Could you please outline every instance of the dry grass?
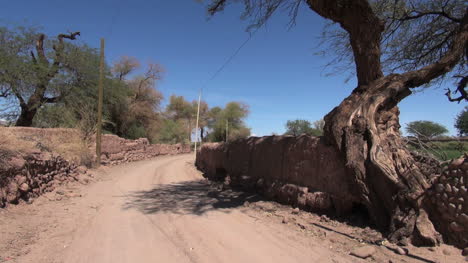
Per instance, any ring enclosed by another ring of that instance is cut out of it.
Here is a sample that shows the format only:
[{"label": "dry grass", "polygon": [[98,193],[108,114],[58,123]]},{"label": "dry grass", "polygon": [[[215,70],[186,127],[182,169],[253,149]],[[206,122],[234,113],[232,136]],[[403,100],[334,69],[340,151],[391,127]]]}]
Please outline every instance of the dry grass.
[{"label": "dry grass", "polygon": [[40,150],[57,154],[69,161],[82,165],[90,166],[92,164],[93,156],[86,141],[81,139],[80,131],[73,129],[64,129],[60,128],[54,129],[29,128],[23,127],[0,127],[0,152],[26,154],[31,152]]}]

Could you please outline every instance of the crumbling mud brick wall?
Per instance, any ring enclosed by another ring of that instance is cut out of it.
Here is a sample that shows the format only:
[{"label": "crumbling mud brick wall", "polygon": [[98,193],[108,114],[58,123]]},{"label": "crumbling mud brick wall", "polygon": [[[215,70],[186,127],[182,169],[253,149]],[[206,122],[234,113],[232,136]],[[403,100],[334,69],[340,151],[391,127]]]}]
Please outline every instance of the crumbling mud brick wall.
[{"label": "crumbling mud brick wall", "polygon": [[[253,137],[228,143],[213,143],[203,145],[197,154],[196,165],[210,180],[217,180],[235,186],[239,186],[257,191],[273,199],[309,210],[342,214],[348,213],[359,203],[347,177],[342,159],[334,149],[328,146],[319,138],[304,135],[296,138],[289,136]],[[422,199],[429,212],[429,217],[446,242],[463,248],[468,246],[468,157],[453,161],[441,174],[432,174],[432,186],[427,191]],[[420,235],[424,237],[423,228]]]},{"label": "crumbling mud brick wall", "polygon": [[209,178],[216,180],[223,180],[232,185],[253,188],[278,201],[291,204],[307,210],[316,211],[345,213],[351,210],[356,200],[350,183],[345,175],[344,165],[335,150],[321,141],[321,138],[303,135],[297,138],[290,136],[252,137],[230,143],[204,144],[197,154],[196,165]]}]

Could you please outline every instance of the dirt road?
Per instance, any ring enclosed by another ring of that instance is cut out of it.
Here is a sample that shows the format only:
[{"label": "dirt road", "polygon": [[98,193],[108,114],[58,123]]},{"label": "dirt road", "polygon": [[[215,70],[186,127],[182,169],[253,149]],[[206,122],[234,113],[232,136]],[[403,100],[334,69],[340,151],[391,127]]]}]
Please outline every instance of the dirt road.
[{"label": "dirt road", "polygon": [[[361,262],[358,258],[349,256],[349,250],[362,244],[341,235],[312,228],[294,218],[287,219],[295,223],[285,223],[286,214],[291,214],[291,208],[284,208],[283,215],[277,205],[259,200],[258,196],[232,191],[218,191],[208,184],[193,167],[193,155],[180,155],[164,157],[108,168],[95,176],[97,181],[85,186],[71,186],[38,200],[31,205],[18,206],[0,213],[0,262],[63,262],[70,263],[95,262],[269,262]],[[373,260],[391,259],[399,263],[397,254],[377,249]],[[311,223],[310,213],[303,213]],[[413,262],[410,257],[400,262]],[[315,215],[316,222],[322,219]]]}]

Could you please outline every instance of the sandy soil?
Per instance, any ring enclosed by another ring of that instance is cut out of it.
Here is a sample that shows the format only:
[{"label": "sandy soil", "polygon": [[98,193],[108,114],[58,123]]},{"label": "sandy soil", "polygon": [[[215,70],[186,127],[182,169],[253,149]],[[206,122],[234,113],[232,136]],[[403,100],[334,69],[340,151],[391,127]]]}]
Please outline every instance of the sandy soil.
[{"label": "sandy soil", "polygon": [[[459,249],[444,245],[436,248],[403,247],[409,254],[400,255],[396,246],[383,241],[381,234],[369,228],[351,226],[349,222],[340,222],[315,214],[294,210],[290,207],[267,201],[256,195],[227,189],[221,190],[219,186],[208,183],[193,166],[193,154],[163,157],[109,168],[102,168],[94,172],[94,180],[90,185],[71,184],[39,198],[30,205],[24,204],[0,210],[0,262],[104,262],[312,262],[465,262]],[[349,254],[359,248],[371,251],[366,260]]]}]

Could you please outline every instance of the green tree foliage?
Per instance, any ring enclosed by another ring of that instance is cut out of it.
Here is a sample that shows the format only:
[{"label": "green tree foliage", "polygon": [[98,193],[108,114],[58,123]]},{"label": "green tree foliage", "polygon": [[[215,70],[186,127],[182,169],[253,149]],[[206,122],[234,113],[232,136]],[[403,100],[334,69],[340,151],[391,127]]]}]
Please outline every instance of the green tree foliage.
[{"label": "green tree foliage", "polygon": [[[250,136],[250,129],[246,126],[245,121],[249,113],[249,108],[246,104],[239,102],[229,102],[224,108],[216,107],[212,108],[209,114],[210,115],[208,123],[211,131],[209,135],[209,140],[214,142],[225,141],[226,139],[230,141],[240,138],[245,138]],[[228,138],[226,138],[226,125],[227,127]]]},{"label": "green tree foliage", "polygon": [[414,121],[409,123],[408,124],[406,128],[406,132],[421,139],[428,139],[442,135],[449,132],[448,131],[443,125],[430,121]]},{"label": "green tree foliage", "polygon": [[463,111],[458,114],[455,120],[455,127],[458,131],[459,136],[467,136],[468,134],[468,107],[465,107]]},{"label": "green tree foliage", "polygon": [[85,45],[79,45],[68,42],[76,39],[81,34],[77,32],[68,34],[57,34],[56,40],[38,32],[36,28],[19,27],[15,28],[0,27],[0,97],[4,98],[9,107],[2,110],[1,114],[8,119],[16,119],[16,126],[31,126],[35,116],[40,108],[46,104],[55,103],[67,96],[72,89],[84,85],[88,79],[85,70],[89,61],[77,59],[76,54],[81,54],[90,48]]},{"label": "green tree foliage", "polygon": [[[90,139],[96,130],[99,69],[99,51],[84,44],[62,40],[72,36],[63,35],[55,40],[39,34],[36,28],[20,27],[12,29],[0,26],[0,106],[0,117],[15,122],[23,111],[22,104],[27,104],[28,99],[36,92],[38,85],[45,90],[38,104],[34,105],[31,125],[38,127],[49,128],[63,127],[80,129],[85,139]],[[103,116],[103,126],[105,131],[125,138],[134,139],[146,136],[152,143],[189,143],[192,139],[195,130],[198,101],[189,102],[183,96],[171,95],[166,109],[161,109],[162,95],[156,88],[158,82],[162,77],[164,70],[160,65],[150,63],[144,67],[135,57],[123,56],[110,65],[105,64]],[[203,141],[224,141],[226,136],[225,132],[226,122],[229,122],[229,139],[250,136],[250,130],[245,126],[244,121],[248,114],[248,105],[236,102],[228,103],[224,109],[219,107],[210,108],[206,102],[201,101],[200,108],[199,131]],[[57,70],[47,83],[38,82],[38,74],[49,73],[54,66]],[[42,39],[45,58],[41,58],[42,49],[35,46],[39,38]],[[137,70],[144,68],[143,74],[135,74]],[[35,63],[41,59],[45,59],[42,63]]]},{"label": "green tree foliage", "polygon": [[[305,134],[315,136],[320,136],[322,135],[322,131],[317,128],[313,128],[310,122],[306,120],[298,119],[296,120],[288,120],[285,126],[286,126],[286,130],[285,134],[288,135],[298,136],[302,134]],[[320,124],[314,122],[314,126],[318,125]]]}]

